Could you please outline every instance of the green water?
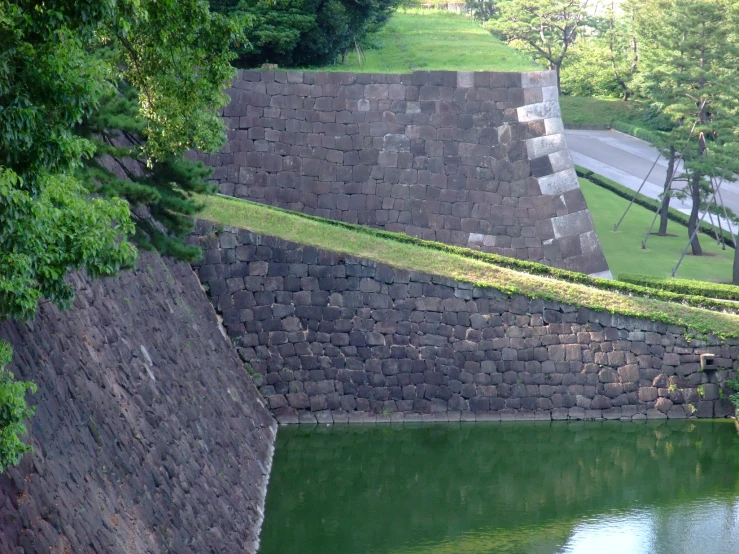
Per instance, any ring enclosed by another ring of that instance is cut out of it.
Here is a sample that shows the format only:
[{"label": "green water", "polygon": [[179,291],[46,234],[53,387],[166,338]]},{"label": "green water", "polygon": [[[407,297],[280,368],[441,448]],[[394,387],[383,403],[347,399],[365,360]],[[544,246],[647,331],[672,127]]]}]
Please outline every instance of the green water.
[{"label": "green water", "polygon": [[574,554],[739,554],[739,437],[732,421],[667,422],[661,424],[622,422],[459,424],[440,424],[421,426],[378,426],[288,427],[279,430],[273,469],[270,481],[260,554],[475,554],[479,553]]}]

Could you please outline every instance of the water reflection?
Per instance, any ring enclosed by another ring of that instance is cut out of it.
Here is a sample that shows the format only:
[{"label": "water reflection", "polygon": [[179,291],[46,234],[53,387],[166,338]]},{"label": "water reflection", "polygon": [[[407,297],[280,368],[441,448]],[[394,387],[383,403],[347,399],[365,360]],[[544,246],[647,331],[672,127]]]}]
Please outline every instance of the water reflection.
[{"label": "water reflection", "polygon": [[491,553],[559,554],[664,553],[736,554],[739,550],[739,439],[732,423],[702,421],[655,424],[605,423],[541,424],[440,425],[420,427],[363,426],[322,428],[284,428],[280,430],[262,537],[262,553],[474,554]]}]

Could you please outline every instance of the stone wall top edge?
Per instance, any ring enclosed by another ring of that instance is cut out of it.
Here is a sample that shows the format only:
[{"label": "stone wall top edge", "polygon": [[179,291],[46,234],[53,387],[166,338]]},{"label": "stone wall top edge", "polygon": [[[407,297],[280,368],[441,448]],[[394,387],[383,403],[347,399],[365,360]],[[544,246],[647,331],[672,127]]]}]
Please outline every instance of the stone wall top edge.
[{"label": "stone wall top edge", "polygon": [[505,71],[486,71],[464,70],[416,70],[411,72],[405,73],[366,72],[344,71],[326,71],[306,69],[293,69],[287,68],[267,69],[255,68],[253,69],[239,69],[237,73],[237,78],[241,78],[244,73],[272,76],[277,73],[306,74],[345,75],[371,75],[400,76],[439,74],[455,75],[460,73],[465,74],[490,75],[530,75],[546,77],[556,76],[556,72],[552,70]]}]

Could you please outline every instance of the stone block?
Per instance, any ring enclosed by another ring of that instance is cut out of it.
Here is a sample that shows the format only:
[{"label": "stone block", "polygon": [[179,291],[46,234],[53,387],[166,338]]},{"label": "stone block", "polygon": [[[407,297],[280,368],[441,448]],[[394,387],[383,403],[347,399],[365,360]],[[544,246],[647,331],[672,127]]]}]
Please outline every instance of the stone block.
[{"label": "stone block", "polygon": [[589,232],[593,230],[593,225],[591,217],[587,210],[583,210],[577,212],[552,218],[552,226],[555,238],[567,237],[569,236],[578,235]]},{"label": "stone block", "polygon": [[537,137],[526,140],[527,151],[529,159],[532,159],[551,154],[562,151],[566,151],[566,144],[563,134],[554,134],[540,137]]}]

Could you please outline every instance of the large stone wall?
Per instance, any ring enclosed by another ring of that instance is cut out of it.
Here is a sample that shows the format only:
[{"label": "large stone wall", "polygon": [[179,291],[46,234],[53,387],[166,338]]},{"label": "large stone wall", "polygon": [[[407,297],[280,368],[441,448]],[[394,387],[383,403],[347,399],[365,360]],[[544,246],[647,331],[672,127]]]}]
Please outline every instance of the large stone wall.
[{"label": "large stone wall", "polygon": [[[508,297],[501,292],[427,274],[407,271],[232,228],[214,229],[211,223],[198,222],[199,241],[206,255],[197,271],[242,358],[260,375],[256,384],[281,422],[367,421],[379,418],[444,420],[520,418],[588,419],[718,417],[734,413],[729,402],[720,397],[720,383],[739,368],[739,340],[723,342],[715,338],[687,342],[685,328],[520,296]],[[715,364],[730,371],[700,371],[699,355],[706,352],[716,354]]]},{"label": "large stone wall", "polygon": [[221,153],[199,157],[215,168],[214,177],[221,193],[338,220],[379,227],[449,244],[465,246],[587,273],[610,276],[565,143],[554,72],[506,73],[420,71],[405,75],[267,71],[241,71],[228,92],[233,100],[222,112],[229,128],[228,141]]},{"label": "large stone wall", "polygon": [[10,368],[18,378],[35,381],[39,391],[28,400],[37,407],[28,434],[35,451],[0,476],[0,553],[14,554],[256,552],[276,426],[236,353],[220,331],[217,318],[189,265],[164,260],[153,254],[141,254],[137,270],[92,283],[74,275],[77,297],[71,310],[61,313],[46,303],[32,322],[0,324],[0,339],[8,340],[16,351]]}]

